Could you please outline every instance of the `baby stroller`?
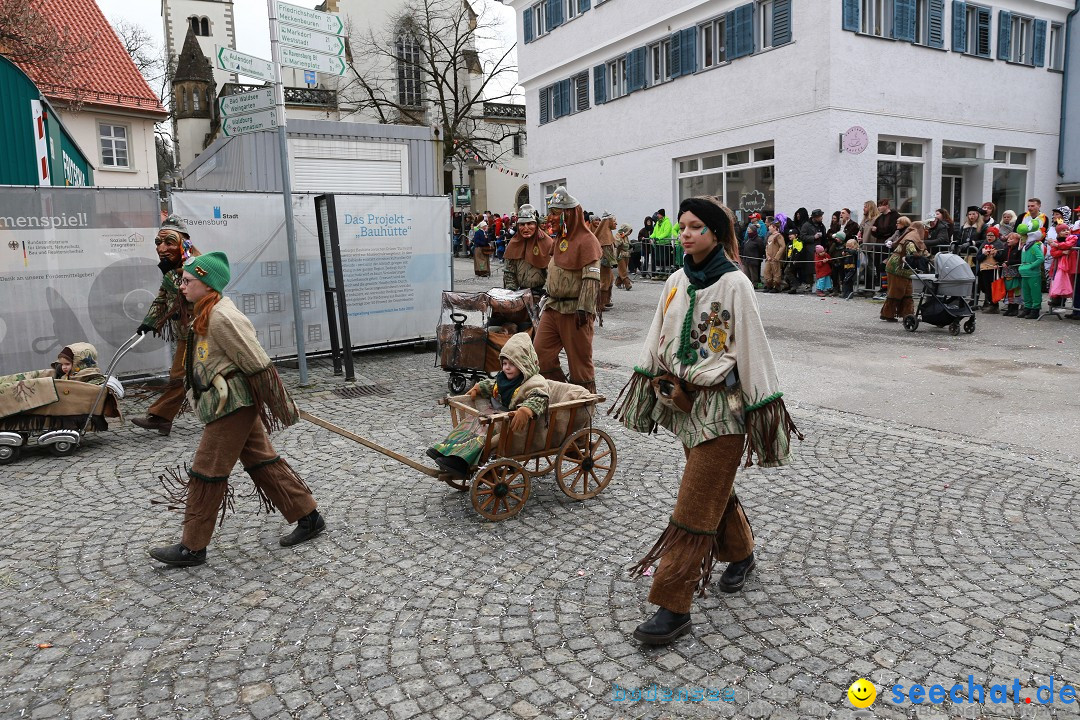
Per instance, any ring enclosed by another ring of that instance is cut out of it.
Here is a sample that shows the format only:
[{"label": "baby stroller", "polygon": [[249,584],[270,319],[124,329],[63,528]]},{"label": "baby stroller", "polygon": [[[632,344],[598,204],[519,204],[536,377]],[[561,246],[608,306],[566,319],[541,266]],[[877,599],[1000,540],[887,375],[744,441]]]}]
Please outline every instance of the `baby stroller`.
[{"label": "baby stroller", "polygon": [[913,314],[905,317],[902,322],[906,330],[915,333],[921,320],[937,327],[948,326],[951,334],[958,336],[962,321],[965,334],[972,334],[975,330],[975,314],[973,308],[975,303],[976,279],[971,267],[962,256],[940,251],[934,258],[934,274],[917,274],[912,277],[913,292],[919,294],[919,302]]},{"label": "baby stroller", "polygon": [[55,401],[0,418],[0,466],[17,461],[23,449],[29,447],[47,447],[55,456],[65,456],[75,452],[88,432],[108,429],[108,418],[122,419],[117,401],[125,396],[123,386],[112,374],[119,360],[146,336],[136,334],[123,343],[105,372],[106,382],[99,385],[72,380],[44,378],[23,381],[22,391],[31,392],[47,392],[55,394]]},{"label": "baby stroller", "polygon": [[442,295],[442,311],[437,332],[438,347],[436,365],[450,373],[448,388],[452,394],[459,395],[465,392],[469,384],[489,377],[500,370],[500,353],[507,340],[515,333],[520,331],[532,333],[540,320],[532,290],[512,291],[496,287],[487,292],[462,292],[444,291]]}]

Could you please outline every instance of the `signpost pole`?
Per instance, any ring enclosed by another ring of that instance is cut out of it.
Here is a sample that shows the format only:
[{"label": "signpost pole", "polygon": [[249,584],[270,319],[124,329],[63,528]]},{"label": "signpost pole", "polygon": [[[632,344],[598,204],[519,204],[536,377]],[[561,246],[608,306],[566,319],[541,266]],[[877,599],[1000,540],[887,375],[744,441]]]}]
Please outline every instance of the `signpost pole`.
[{"label": "signpost pole", "polygon": [[[291,288],[299,376],[301,386],[308,384],[308,377],[305,347],[305,335],[300,302],[298,269],[295,230],[292,203],[292,192],[288,153],[283,81],[281,76],[280,51],[278,36],[277,0],[267,0],[269,17],[272,60],[274,66],[276,107],[278,114],[278,130],[283,196],[285,213],[290,282]],[[345,350],[351,353],[351,347]]]}]

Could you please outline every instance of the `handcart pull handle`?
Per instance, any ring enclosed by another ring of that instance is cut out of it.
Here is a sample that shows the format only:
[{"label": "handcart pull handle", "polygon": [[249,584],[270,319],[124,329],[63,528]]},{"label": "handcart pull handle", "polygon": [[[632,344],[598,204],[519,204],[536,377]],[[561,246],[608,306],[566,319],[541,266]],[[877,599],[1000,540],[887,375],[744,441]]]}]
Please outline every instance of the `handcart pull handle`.
[{"label": "handcart pull handle", "polygon": [[427,467],[404,456],[381,446],[356,434],[345,430],[329,422],[300,409],[299,414],[301,418],[341,436],[351,440],[412,468],[426,475],[433,477],[439,477],[441,471]]},{"label": "handcart pull handle", "polygon": [[[121,359],[144,339],[145,335],[136,333],[121,344],[105,372],[106,381],[111,377],[116,366]],[[93,404],[80,431],[80,436],[85,435],[89,428],[94,414],[97,409],[99,403],[101,403],[108,389],[107,382],[102,384]]]},{"label": "handcart pull handle", "polygon": [[467,321],[468,317],[466,314],[454,311],[450,313],[450,318],[453,323],[459,325],[463,325]]}]

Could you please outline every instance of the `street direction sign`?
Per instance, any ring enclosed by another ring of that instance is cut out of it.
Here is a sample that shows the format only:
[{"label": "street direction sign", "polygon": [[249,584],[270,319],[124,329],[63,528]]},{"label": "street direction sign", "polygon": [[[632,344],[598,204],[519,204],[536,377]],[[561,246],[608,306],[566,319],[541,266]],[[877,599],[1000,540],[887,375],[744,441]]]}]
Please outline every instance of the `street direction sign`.
[{"label": "street direction sign", "polygon": [[277,2],[278,22],[311,30],[339,35],[344,35],[344,24],[338,15],[317,11],[283,2]]},{"label": "street direction sign", "polygon": [[273,63],[270,61],[217,45],[216,59],[217,67],[221,69],[231,71],[249,77],[253,77],[271,82],[276,80]]},{"label": "street direction sign", "polygon": [[343,37],[280,24],[278,28],[279,41],[283,44],[306,50],[337,56],[345,56],[345,41]]},{"label": "street direction sign", "polygon": [[222,131],[225,136],[230,137],[246,133],[277,128],[277,109],[271,109],[249,114],[229,117],[222,119]]},{"label": "street direction sign", "polygon": [[343,58],[280,45],[279,49],[280,61],[282,65],[321,72],[327,74],[341,76],[345,74],[346,64]]},{"label": "street direction sign", "polygon": [[275,103],[274,89],[271,87],[220,98],[219,103],[220,114],[224,117],[230,117],[269,109],[274,107]]}]

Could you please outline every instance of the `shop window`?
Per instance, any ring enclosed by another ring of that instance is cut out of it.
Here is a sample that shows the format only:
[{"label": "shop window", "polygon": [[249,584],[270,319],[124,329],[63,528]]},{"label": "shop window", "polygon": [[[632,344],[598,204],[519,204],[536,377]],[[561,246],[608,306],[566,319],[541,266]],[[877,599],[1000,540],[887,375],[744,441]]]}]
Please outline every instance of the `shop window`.
[{"label": "shop window", "polygon": [[770,215],[775,209],[775,147],[771,144],[752,147],[734,148],[722,151],[713,151],[706,155],[680,159],[678,163],[679,199],[705,194],[719,196],[743,221],[751,211]]},{"label": "shop window", "polygon": [[913,220],[917,220],[923,217],[924,144],[921,142],[883,139],[879,139],[877,173],[877,197],[882,198],[890,198],[894,209]]}]

